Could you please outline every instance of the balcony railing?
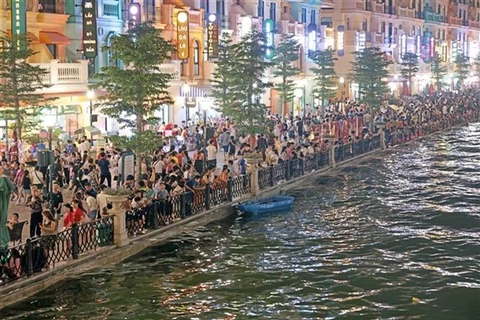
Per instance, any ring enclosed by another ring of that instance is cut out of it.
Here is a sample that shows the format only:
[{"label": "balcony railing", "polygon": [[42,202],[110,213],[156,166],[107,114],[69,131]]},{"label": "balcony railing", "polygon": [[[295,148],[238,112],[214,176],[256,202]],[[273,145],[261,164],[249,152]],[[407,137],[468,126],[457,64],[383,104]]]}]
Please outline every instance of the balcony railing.
[{"label": "balcony railing", "polygon": [[444,18],[442,15],[427,11],[428,12],[424,12],[424,16],[425,22],[443,23],[444,21],[445,23]]},{"label": "balcony railing", "polygon": [[399,7],[398,10],[398,16],[403,17],[411,18],[415,18],[416,17],[415,13],[415,9],[412,9],[404,7]]},{"label": "balcony railing", "polygon": [[480,29],[480,23],[479,21],[475,21],[471,20],[470,19],[469,24],[470,27]]},{"label": "balcony railing", "polygon": [[[26,11],[37,12],[50,13],[61,14],[65,14],[65,0],[23,0],[26,1]],[[6,8],[9,9],[11,8],[11,0],[6,0]]]},{"label": "balcony railing", "polygon": [[32,65],[37,66],[49,72],[43,75],[41,80],[45,84],[53,85],[74,84],[88,84],[88,60],[81,60],[76,63],[59,63],[59,60],[51,60],[50,63],[33,63]]},{"label": "balcony railing", "polygon": [[160,71],[163,73],[167,73],[172,75],[173,77],[172,81],[177,81],[181,80],[181,61],[179,60],[172,60],[171,62],[165,63],[160,65]]},{"label": "balcony railing", "polygon": [[462,25],[462,19],[458,17],[453,16],[449,16],[448,18],[448,22],[451,24],[456,25]]},{"label": "balcony railing", "polygon": [[279,28],[280,33],[284,34],[299,35],[304,35],[305,33],[304,25],[303,23],[295,22],[291,22],[286,20],[282,20],[280,23],[280,30]]}]

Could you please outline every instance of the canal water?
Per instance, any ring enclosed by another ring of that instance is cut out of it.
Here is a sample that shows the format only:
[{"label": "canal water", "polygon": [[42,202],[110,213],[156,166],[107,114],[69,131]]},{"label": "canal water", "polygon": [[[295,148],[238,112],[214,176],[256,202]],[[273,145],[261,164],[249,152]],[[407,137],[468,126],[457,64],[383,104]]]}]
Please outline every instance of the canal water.
[{"label": "canal water", "polygon": [[290,192],[297,198],[292,211],[256,217],[232,218],[151,248],[121,264],[88,273],[62,282],[35,296],[0,312],[1,319],[293,319],[480,319],[480,124],[475,124],[405,146],[401,146],[360,161],[347,168],[339,168],[326,176],[310,178]]}]

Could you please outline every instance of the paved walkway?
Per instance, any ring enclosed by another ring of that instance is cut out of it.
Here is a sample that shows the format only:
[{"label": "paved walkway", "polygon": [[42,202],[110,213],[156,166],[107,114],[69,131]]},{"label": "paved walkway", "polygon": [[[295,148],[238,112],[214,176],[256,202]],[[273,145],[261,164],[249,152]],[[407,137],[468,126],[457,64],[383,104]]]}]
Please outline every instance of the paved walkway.
[{"label": "paved walkway", "polygon": [[[19,213],[19,221],[30,221],[30,208],[24,205],[15,205],[15,201],[10,203],[8,214],[9,218],[14,213]],[[73,195],[72,191],[66,189],[62,189],[63,194],[65,203],[67,203],[71,201]],[[217,153],[217,168],[221,168],[224,164],[224,154],[222,150]],[[29,236],[30,225],[26,224],[23,229],[22,236],[23,243]],[[60,219],[59,223],[58,230],[63,230],[63,219]],[[114,183],[114,181],[111,182]]]}]

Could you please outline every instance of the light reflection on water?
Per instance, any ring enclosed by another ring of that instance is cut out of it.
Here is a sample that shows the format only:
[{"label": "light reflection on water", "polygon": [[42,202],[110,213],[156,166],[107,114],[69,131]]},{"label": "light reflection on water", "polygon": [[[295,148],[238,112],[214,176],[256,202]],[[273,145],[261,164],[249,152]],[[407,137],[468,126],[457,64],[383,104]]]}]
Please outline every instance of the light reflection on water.
[{"label": "light reflection on water", "polygon": [[477,319],[480,308],[480,175],[477,171],[480,164],[480,124],[446,133],[431,140],[393,149],[376,157],[362,160],[354,167],[342,168],[325,176],[310,180],[291,193],[297,197],[293,212],[256,218],[243,218],[227,220],[198,230],[193,234],[175,239],[166,244],[154,247],[124,263],[63,282],[29,300],[2,311],[0,315],[6,319],[144,319],[368,319],[380,318],[401,319]]}]

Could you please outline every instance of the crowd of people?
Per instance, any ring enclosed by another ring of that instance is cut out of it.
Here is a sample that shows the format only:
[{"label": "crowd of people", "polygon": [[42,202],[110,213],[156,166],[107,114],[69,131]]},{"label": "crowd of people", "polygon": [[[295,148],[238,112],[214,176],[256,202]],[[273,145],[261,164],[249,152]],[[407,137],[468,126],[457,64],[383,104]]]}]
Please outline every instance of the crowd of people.
[{"label": "crowd of people", "polygon": [[[92,149],[92,142],[83,136],[77,141],[68,141],[53,150],[54,162],[48,172],[40,166],[29,166],[17,158],[13,161],[6,152],[1,154],[0,174],[9,177],[15,188],[11,200],[11,207],[27,206],[30,211],[30,236],[49,236],[58,231],[60,227],[69,228],[76,223],[83,223],[108,216],[112,206],[107,201],[106,191],[110,188],[124,188],[132,191],[126,209],[142,208],[154,200],[165,200],[188,191],[200,190],[207,185],[225,187],[228,178],[246,174],[250,168],[267,166],[326,150],[334,146],[369,138],[380,129],[385,131],[387,145],[406,135],[420,136],[426,126],[438,126],[442,129],[454,119],[463,119],[467,121],[478,115],[479,103],[476,88],[455,92],[441,92],[428,96],[405,96],[385,104],[371,112],[363,105],[347,99],[330,103],[324,110],[311,111],[301,116],[268,114],[267,132],[255,136],[242,134],[233,122],[226,118],[206,126],[183,121],[181,125],[168,125],[171,132],[164,140],[163,144],[142,159],[140,180],[136,181],[133,175],[122,176],[122,151],[110,145],[96,149]],[[18,221],[18,214],[13,214],[8,223],[9,229]],[[253,163],[246,162],[252,158],[260,159]],[[167,125],[162,124],[162,133],[167,129]],[[250,153],[256,153],[257,157],[249,157]]]}]

